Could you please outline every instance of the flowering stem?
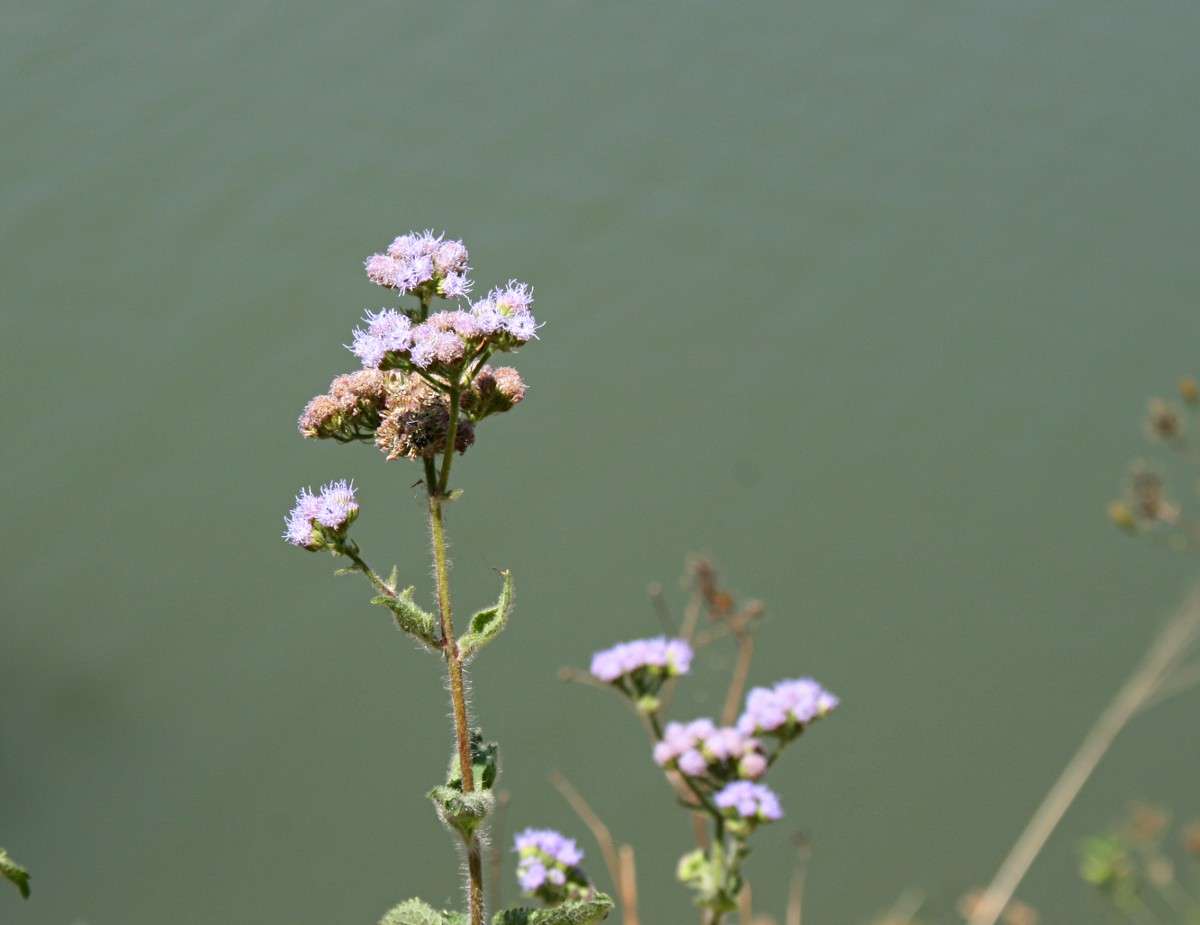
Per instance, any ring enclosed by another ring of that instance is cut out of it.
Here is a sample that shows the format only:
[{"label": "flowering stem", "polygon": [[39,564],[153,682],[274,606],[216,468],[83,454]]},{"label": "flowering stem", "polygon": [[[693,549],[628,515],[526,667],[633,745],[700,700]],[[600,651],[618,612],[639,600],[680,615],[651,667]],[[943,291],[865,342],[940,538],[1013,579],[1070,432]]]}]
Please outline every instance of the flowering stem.
[{"label": "flowering stem", "polygon": [[446,447],[442,463],[439,487],[439,494],[443,496],[447,493],[449,479],[457,437],[458,422],[460,407],[460,389],[457,383],[449,391],[449,418],[446,441]]},{"label": "flowering stem", "polygon": [[[472,793],[475,788],[470,743],[469,724],[462,657],[455,638],[448,575],[443,504],[444,479],[448,478],[449,466],[444,465],[442,492],[432,477],[433,461],[427,461],[426,468],[434,562],[443,651],[447,662],[454,725],[463,793]],[[484,916],[483,903],[483,875],[481,851],[477,837],[473,835],[464,838],[467,856],[469,919],[471,925],[482,925]],[[458,409],[455,401],[450,435],[453,439],[453,423]],[[452,441],[447,448],[447,461],[451,455],[453,446]]]},{"label": "flowering stem", "polygon": [[350,558],[355,568],[368,578],[372,585],[382,594],[388,597],[395,597],[395,591],[384,581],[380,575],[370,568],[360,554],[356,543],[351,541],[341,546],[338,551]]}]

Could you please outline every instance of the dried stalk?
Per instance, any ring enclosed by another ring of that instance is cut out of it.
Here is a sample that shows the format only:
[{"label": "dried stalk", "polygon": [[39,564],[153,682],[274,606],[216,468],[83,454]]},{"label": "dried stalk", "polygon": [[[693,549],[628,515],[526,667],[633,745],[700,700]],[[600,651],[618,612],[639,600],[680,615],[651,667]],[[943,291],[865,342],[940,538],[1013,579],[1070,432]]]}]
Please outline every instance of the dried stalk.
[{"label": "dried stalk", "polygon": [[1021,881],[1056,827],[1117,736],[1134,716],[1153,703],[1162,691],[1177,682],[1176,672],[1200,633],[1200,588],[1197,588],[1151,643],[1139,665],[1122,686],[1100,716],[1037,809],[972,911],[967,925],[994,925],[1011,900]]}]

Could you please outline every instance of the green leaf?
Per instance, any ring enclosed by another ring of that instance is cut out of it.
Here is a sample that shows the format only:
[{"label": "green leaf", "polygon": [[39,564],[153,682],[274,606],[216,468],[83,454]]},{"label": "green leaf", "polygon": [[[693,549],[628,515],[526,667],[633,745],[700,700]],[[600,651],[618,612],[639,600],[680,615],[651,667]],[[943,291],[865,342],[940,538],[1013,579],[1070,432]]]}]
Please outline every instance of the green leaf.
[{"label": "green leaf", "polygon": [[577,901],[569,901],[553,907],[542,909],[514,908],[500,911],[493,917],[492,925],[591,925],[608,917],[613,907],[613,900],[605,894],[597,892],[592,899]]},{"label": "green leaf", "polygon": [[434,802],[440,819],[446,824],[469,839],[491,811],[496,800],[490,790],[475,790],[468,794],[449,786],[439,786],[432,789],[427,796]]},{"label": "green leaf", "polygon": [[513,602],[513,582],[511,572],[505,569],[501,574],[503,582],[499,598],[494,606],[477,612],[471,619],[470,628],[459,640],[459,648],[463,658],[470,658],[481,648],[494,640],[506,626],[512,610]]},{"label": "green leaf", "polygon": [[459,912],[437,911],[419,899],[409,899],[390,910],[381,918],[379,925],[465,925],[467,919]]},{"label": "green leaf", "polygon": [[[497,774],[498,746],[495,742],[483,743],[481,730],[477,728],[470,731],[470,744],[472,759],[473,780],[477,789],[488,790],[492,788]],[[455,752],[451,760],[446,785],[461,792],[462,788],[462,778],[458,754]]]},{"label": "green leaf", "polygon": [[386,595],[378,595],[371,600],[371,604],[388,607],[393,613],[395,621],[399,628],[412,635],[431,648],[438,648],[434,636],[434,617],[422,609],[413,601],[413,586],[404,589],[394,597]]},{"label": "green leaf", "polygon": [[13,861],[4,849],[0,849],[0,875],[15,885],[23,898],[30,898],[30,888],[29,884],[30,878],[29,872],[25,868]]}]

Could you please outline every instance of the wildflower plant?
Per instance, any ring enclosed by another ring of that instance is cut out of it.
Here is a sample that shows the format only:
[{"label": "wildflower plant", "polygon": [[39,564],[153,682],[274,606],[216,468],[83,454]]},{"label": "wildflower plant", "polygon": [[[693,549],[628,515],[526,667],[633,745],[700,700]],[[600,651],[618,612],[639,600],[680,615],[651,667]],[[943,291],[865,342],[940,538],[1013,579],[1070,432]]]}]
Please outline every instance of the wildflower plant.
[{"label": "wildflower plant", "polygon": [[[718,925],[729,912],[740,909],[739,921],[749,921],[743,869],[756,829],[784,818],[783,803],[764,779],[786,749],[812,725],[836,709],[839,699],[812,678],[785,680],[768,687],[754,687],[741,702],[753,650],[754,630],[763,607],[754,600],[736,608],[732,597],[717,586],[715,572],[706,560],[696,560],[690,565],[695,594],[677,634],[621,643],[593,654],[587,674],[566,668],[562,677],[609,689],[628,702],[644,723],[652,739],[649,758],[661,769],[681,803],[699,822],[696,848],[685,853],[677,864],[677,879],[690,889],[707,925]],[[730,635],[737,641],[737,658],[720,719],[701,717],[682,722],[666,718],[675,685],[689,673],[697,648]],[[630,899],[637,891],[628,887],[621,897],[627,920],[631,918]],[[576,806],[582,802],[573,788],[559,786]],[[700,614],[707,613],[712,627],[698,633]],[[599,840],[608,837],[604,826],[594,826]],[[626,878],[614,869],[612,878],[620,885]],[[663,604],[659,615],[669,620]]]},{"label": "wildflower plant", "polygon": [[[428,791],[438,817],[463,848],[467,911],[438,910],[418,898],[408,899],[384,915],[380,925],[483,925],[485,913],[482,843],[495,800],[499,748],[474,725],[466,693],[468,664],[505,629],[514,605],[511,573],[502,571],[497,601],[475,613],[463,631],[457,629],[452,605],[446,538],[447,507],[461,494],[450,486],[455,459],[476,444],[476,428],[486,419],[511,410],[524,399],[526,386],[515,368],[488,365],[498,355],[511,353],[538,337],[531,287],[512,279],[473,302],[468,251],[464,244],[427,231],[398,236],[385,250],[365,260],[367,279],[409,302],[367,311],[347,346],[362,368],[335,376],[326,392],[310,400],[297,420],[303,438],[374,444],[387,461],[411,460],[420,467],[429,520],[435,583],[431,611],[418,602],[414,586],[400,586],[398,567],[385,579],[369,565],[351,530],[360,513],[358,490],[349,479],[331,481],[316,491],[302,487],[285,519],[284,540],[309,552],[326,552],[347,561],[338,574],[361,574],[374,589],[373,604],[389,609],[397,626],[445,663],[455,745],[445,780]],[[528,830],[518,836],[519,876],[527,894],[540,902],[542,908],[514,908],[495,913],[495,925],[585,925],[605,918],[613,902],[589,884],[579,865],[583,855],[569,839],[545,830]],[[444,301],[451,305],[444,310],[430,310]]]}]

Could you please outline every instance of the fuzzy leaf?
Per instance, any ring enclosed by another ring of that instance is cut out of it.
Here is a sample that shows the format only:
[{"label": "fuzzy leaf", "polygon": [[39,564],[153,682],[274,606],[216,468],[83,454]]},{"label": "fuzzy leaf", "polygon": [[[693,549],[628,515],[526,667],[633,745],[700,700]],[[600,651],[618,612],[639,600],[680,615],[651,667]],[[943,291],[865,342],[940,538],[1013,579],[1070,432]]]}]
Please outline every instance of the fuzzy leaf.
[{"label": "fuzzy leaf", "polygon": [[613,908],[613,900],[604,893],[596,893],[592,899],[580,901],[569,901],[553,907],[541,909],[517,908],[502,910],[493,917],[492,925],[591,925],[606,918]]},{"label": "fuzzy leaf", "polygon": [[404,589],[394,597],[381,595],[372,599],[371,604],[388,607],[393,613],[395,621],[399,628],[409,633],[430,647],[437,648],[434,636],[434,618],[413,602],[413,586]]},{"label": "fuzzy leaf", "polygon": [[481,648],[494,640],[506,626],[512,610],[513,600],[513,583],[511,572],[506,570],[501,572],[503,583],[499,598],[494,606],[477,612],[472,618],[469,630],[459,639],[459,648],[464,658],[470,658]]},{"label": "fuzzy leaf", "polygon": [[469,839],[494,807],[495,799],[490,790],[475,790],[468,794],[448,786],[438,786],[429,792],[428,796],[434,803],[440,819]]},{"label": "fuzzy leaf", "polygon": [[418,899],[409,899],[390,910],[381,918],[379,925],[460,925],[467,920],[456,912],[440,912]]},{"label": "fuzzy leaf", "polygon": [[[497,774],[498,746],[495,742],[483,743],[481,729],[473,729],[470,733],[470,743],[472,759],[473,780],[477,789],[488,790],[492,788]],[[451,760],[446,783],[448,787],[462,791],[462,777],[458,755],[456,751]]]},{"label": "fuzzy leaf", "polygon": [[11,859],[4,849],[0,849],[0,875],[15,885],[23,898],[30,898],[30,875],[26,869]]}]

